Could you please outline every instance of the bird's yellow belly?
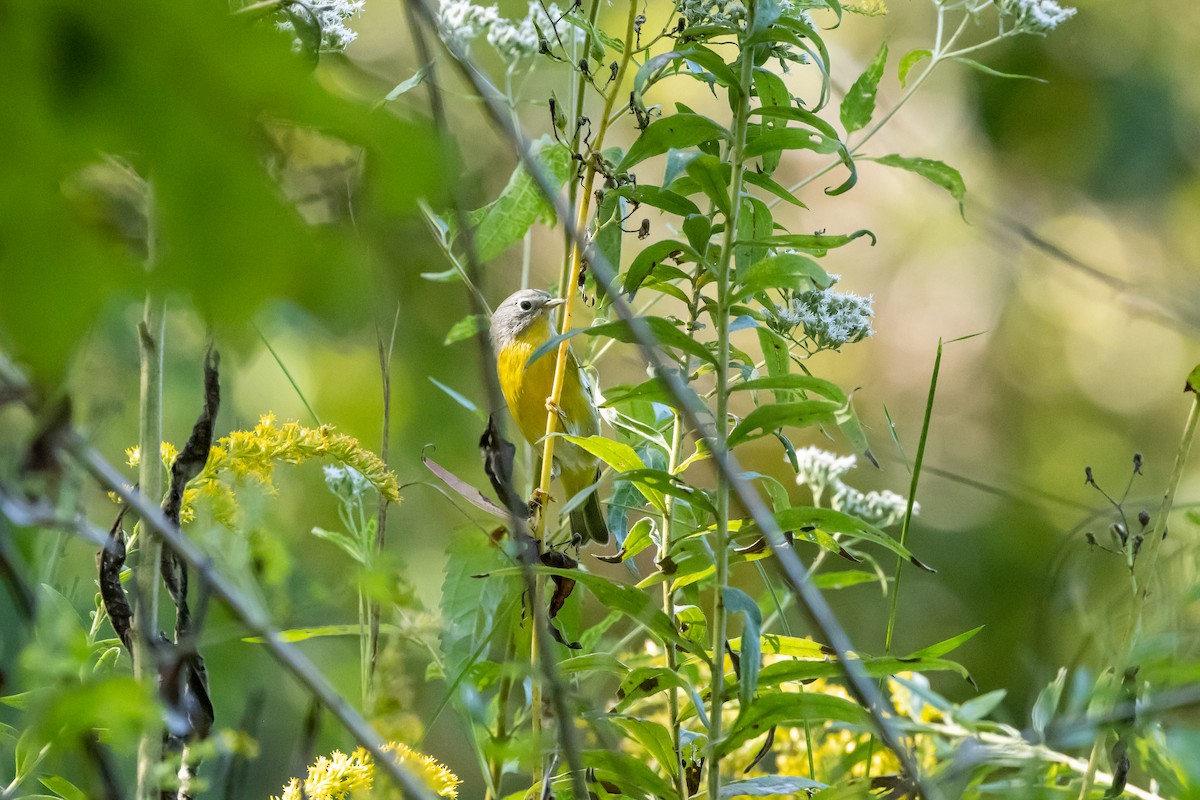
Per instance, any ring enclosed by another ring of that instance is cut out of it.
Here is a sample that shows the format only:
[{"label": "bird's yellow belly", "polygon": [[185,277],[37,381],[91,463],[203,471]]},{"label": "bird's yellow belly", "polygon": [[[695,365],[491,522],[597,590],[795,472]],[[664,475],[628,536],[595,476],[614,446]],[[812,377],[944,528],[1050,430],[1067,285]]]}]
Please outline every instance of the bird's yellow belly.
[{"label": "bird's yellow belly", "polygon": [[[497,354],[497,366],[501,387],[511,413],[521,432],[530,443],[536,443],[546,434],[547,412],[546,402],[552,391],[556,361],[553,353],[548,353],[529,365],[528,358],[547,337],[530,337],[516,340]],[[573,435],[590,436],[599,432],[598,420],[590,398],[580,379],[577,363],[572,356],[568,362],[559,404],[566,421],[566,432]],[[595,457],[569,442],[561,441],[556,444],[555,461],[563,468],[565,480],[575,483],[586,475],[588,483],[597,466]]]}]

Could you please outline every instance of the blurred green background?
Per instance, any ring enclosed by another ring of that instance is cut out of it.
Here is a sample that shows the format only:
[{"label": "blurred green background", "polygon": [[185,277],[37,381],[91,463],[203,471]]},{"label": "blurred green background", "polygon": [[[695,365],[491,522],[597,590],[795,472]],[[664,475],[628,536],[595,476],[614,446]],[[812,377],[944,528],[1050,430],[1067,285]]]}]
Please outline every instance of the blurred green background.
[{"label": "blurred green background", "polygon": [[[450,112],[459,147],[443,153],[431,129],[421,88],[381,107],[378,101],[418,67],[401,5],[368,1],[346,56],[324,56],[314,71],[267,22],[252,26],[196,4],[0,2],[0,142],[5,158],[0,206],[0,339],[49,397],[69,391],[77,424],[117,464],[137,437],[137,322],[148,283],[168,294],[164,437],[181,445],[199,409],[202,353],[208,325],[223,357],[220,433],[251,427],[262,412],[315,424],[278,362],[282,362],[321,420],[379,449],[382,401],[376,337],[396,320],[389,459],[406,489],[389,518],[388,559],[423,607],[436,611],[446,544],[454,537],[483,537],[477,514],[446,498],[419,460],[423,447],[459,476],[485,486],[476,446],[482,423],[429,382],[434,378],[483,406],[482,361],[472,341],[442,344],[451,324],[471,311],[463,285],[422,279],[449,267],[416,212],[417,197],[446,209],[451,182],[477,207],[496,197],[516,161],[510,147],[487,126],[466,88],[450,80]],[[1183,380],[1200,356],[1196,282],[1200,229],[1200,8],[1174,2],[1095,0],[1050,36],[1019,38],[979,56],[988,66],[1045,80],[1004,80],[954,65],[944,65],[867,151],[939,158],[960,169],[968,187],[965,224],[945,193],[914,176],[864,162],[858,186],[845,197],[826,198],[818,181],[801,196],[813,210],[778,217],[793,231],[872,229],[879,239],[832,252],[824,264],[846,288],[876,298],[876,336],[810,363],[813,372],[852,389],[883,468],[861,464],[847,479],[859,488],[906,491],[909,476],[888,431],[886,408],[909,457],[916,446],[937,340],[980,335],[946,345],[911,546],[938,574],[905,573],[896,650],[905,652],[984,624],[960,656],[983,690],[1008,689],[1001,717],[1024,726],[1034,693],[1062,666],[1095,668],[1106,663],[1122,570],[1116,557],[1086,546],[1085,529],[1104,541],[1112,518],[1101,495],[1083,483],[1087,465],[1109,492],[1122,492],[1137,451],[1146,463],[1129,496],[1130,515],[1158,504],[1187,409]],[[351,622],[355,599],[348,558],[308,530],[339,525],[317,465],[278,471],[279,496],[260,501],[271,545],[251,553],[202,520],[192,534],[262,580],[262,596],[281,628]],[[249,768],[240,797],[264,796],[300,770],[305,697],[218,611],[204,643],[220,727],[234,727],[256,696],[261,757]],[[883,17],[851,16],[829,36],[836,85],[847,88],[886,37],[894,54],[879,95],[884,110],[901,95],[894,60],[931,40],[935,12],[926,0],[891,0]],[[160,250],[150,278],[122,240],[137,239],[137,215],[93,199],[81,169],[115,153],[154,182]],[[89,546],[40,531],[19,531],[16,541],[36,581],[54,583],[84,612],[91,604],[94,561]],[[887,608],[876,587],[858,586],[832,598],[860,649],[881,652]],[[421,744],[468,779],[464,797],[480,792],[459,721],[444,712]],[[30,634],[0,591],[0,662],[12,691],[29,687],[17,656]],[[352,698],[358,694],[354,640],[326,639],[303,646]],[[445,688],[422,680],[425,656],[409,647],[406,709],[427,720]],[[488,264],[483,289],[493,305],[520,285],[520,245]],[[532,239],[534,285],[548,285],[558,273],[562,236],[543,228]],[[1185,578],[1194,574],[1194,527],[1181,516],[1171,525],[1170,560]],[[8,408],[0,440],[9,476],[34,422]],[[640,379],[645,365],[620,344],[600,365],[605,385]],[[753,468],[787,477],[781,454],[765,445],[750,451]],[[80,501],[104,528],[113,510],[90,485]],[[781,182],[802,177],[819,163],[802,155],[781,167]],[[531,102],[519,112],[534,135],[545,130],[545,106]],[[525,96],[543,99],[564,72],[533,77]],[[348,744],[337,729],[324,725],[317,752]],[[956,700],[974,693],[960,680],[934,684]],[[1195,502],[1200,473],[1192,469],[1178,501]],[[418,632],[436,631],[436,619],[416,614],[405,622]],[[1180,603],[1173,613],[1191,622],[1196,609]],[[684,101],[702,91],[677,83]]]}]

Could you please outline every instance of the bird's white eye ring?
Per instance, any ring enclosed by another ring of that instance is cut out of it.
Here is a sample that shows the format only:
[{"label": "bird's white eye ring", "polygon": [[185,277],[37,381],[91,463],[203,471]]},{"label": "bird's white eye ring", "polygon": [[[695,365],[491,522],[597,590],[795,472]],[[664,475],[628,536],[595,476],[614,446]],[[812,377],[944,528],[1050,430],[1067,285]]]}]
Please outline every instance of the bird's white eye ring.
[{"label": "bird's white eye ring", "polygon": [[528,311],[532,309],[532,304],[529,300],[524,300],[519,303],[521,309],[524,311]]}]

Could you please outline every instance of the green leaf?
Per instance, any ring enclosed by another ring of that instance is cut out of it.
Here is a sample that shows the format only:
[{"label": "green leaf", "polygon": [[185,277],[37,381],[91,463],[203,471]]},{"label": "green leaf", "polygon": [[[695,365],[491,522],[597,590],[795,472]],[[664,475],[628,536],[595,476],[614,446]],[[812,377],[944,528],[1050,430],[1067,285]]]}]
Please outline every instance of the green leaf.
[{"label": "green leaf", "polygon": [[887,43],[883,41],[873,61],[851,87],[842,101],[840,116],[843,127],[848,134],[866,127],[869,123],[874,112],[878,85],[884,71],[888,50]]},{"label": "green leaf", "polygon": [[639,743],[659,764],[661,768],[669,774],[676,769],[674,765],[676,758],[670,732],[666,727],[659,723],[635,717],[622,715],[609,715],[607,719],[624,730],[628,736]]},{"label": "green leaf", "polygon": [[475,337],[479,332],[487,329],[488,323],[488,317],[481,315],[469,315],[457,321],[448,332],[442,344],[447,345],[470,338]]},{"label": "green leaf", "polygon": [[[845,667],[829,657],[811,657],[773,662],[762,669],[759,676],[759,686],[772,687],[787,683],[811,681],[820,678],[839,678],[845,675]],[[876,679],[890,677],[899,673],[912,672],[922,673],[944,671],[954,672],[969,681],[971,677],[964,667],[956,662],[940,659],[913,659],[894,657],[856,659],[868,677]]]},{"label": "green leaf", "polygon": [[1189,374],[1185,386],[1185,392],[1200,393],[1200,365],[1197,365]]},{"label": "green leaf", "polygon": [[336,545],[359,563],[365,565],[370,555],[362,552],[358,541],[343,533],[329,530],[314,526],[311,530],[312,534]]},{"label": "green leaf", "polygon": [[[668,69],[673,66],[676,70],[669,74],[678,74],[678,66],[685,62],[692,62],[707,70],[713,81],[732,90],[736,94],[740,79],[718,54],[707,48],[699,45],[661,54],[648,59],[636,72],[634,82],[634,97],[640,100],[644,94],[655,82],[668,73]],[[703,80],[704,76],[689,71],[689,74]]]},{"label": "green leaf", "polygon": [[684,217],[693,214],[700,214],[700,209],[691,200],[675,192],[657,186],[649,185],[632,186],[628,184],[613,191],[619,196],[622,196],[641,204],[647,205]]},{"label": "green leaf", "polygon": [[[338,328],[359,321],[373,285],[362,241],[412,214],[419,196],[443,203],[450,164],[432,126],[407,122],[392,114],[370,114],[368,106],[322,84],[269,21],[260,23],[198,3],[165,4],[131,0],[120,11],[76,2],[34,4],[21,8],[21,24],[0,25],[0,75],[46,77],[22,81],[21,90],[6,93],[0,133],[6,149],[4,197],[0,197],[0,273],[7,278],[0,294],[0,328],[12,358],[27,365],[38,381],[50,386],[103,308],[144,294],[149,285],[189,306],[216,327],[240,330],[270,299],[290,300]],[[145,270],[146,175],[153,178],[154,225],[160,245],[154,270]],[[47,70],[49,64],[69,65],[83,51],[94,55],[82,69]],[[370,198],[369,209],[356,207],[357,225],[349,224],[350,197]],[[98,165],[102,153],[130,154],[131,165],[114,158]]]},{"label": "green leaf", "polygon": [[800,427],[835,423],[837,412],[842,405],[825,400],[803,400],[795,402],[765,405],[757,407],[744,417],[729,434],[727,445],[731,448],[750,438],[753,433],[767,434],[783,426]]},{"label": "green leaf", "polygon": [[758,261],[736,277],[738,288],[734,296],[734,302],[740,302],[760,291],[771,289],[786,289],[798,291],[828,288],[832,284],[832,280],[826,271],[813,259],[797,253],[783,253]]},{"label": "green leaf", "polygon": [[[852,516],[829,509],[810,507],[794,507],[776,512],[775,516],[777,524],[784,531],[802,531],[807,528],[824,531],[831,534],[839,534],[879,545],[905,559],[922,570],[937,572],[914,557],[910,551],[879,528]],[[933,652],[931,649],[912,654],[912,657],[934,657],[948,651]]]},{"label": "green leaf", "polygon": [[987,66],[977,61],[960,56],[953,59],[985,74],[995,77],[1007,79],[1028,80],[1040,83],[1048,83],[1045,79],[1033,76],[1015,73],[1006,73]]},{"label": "green leaf", "polygon": [[932,55],[931,51],[927,49],[914,49],[905,54],[901,59],[898,66],[898,79],[902,87],[907,85],[907,77],[913,66]]},{"label": "green leaf", "polygon": [[832,235],[820,234],[781,234],[773,236],[767,239],[753,242],[741,242],[737,244],[761,244],[772,247],[786,247],[804,250],[817,255],[823,255],[830,249],[844,246],[857,239],[864,236],[869,237],[873,247],[877,240],[870,230],[862,229],[849,234]]},{"label": "green leaf", "polygon": [[771,728],[779,725],[802,726],[805,722],[816,723],[830,721],[862,726],[869,725],[869,717],[864,709],[855,703],[842,698],[815,692],[769,694],[759,697],[745,713],[741,714],[730,732],[720,744],[718,750],[722,755],[732,752],[748,741],[766,734]]},{"label": "green leaf", "polygon": [[785,150],[804,149],[820,153],[834,153],[842,146],[839,140],[829,138],[817,132],[793,127],[761,131],[748,138],[744,151],[745,158],[752,158],[766,154]]},{"label": "green leaf", "polygon": [[[448,539],[440,605],[442,619],[440,641],[446,679],[451,684],[463,679],[468,669],[481,659],[486,659],[493,643],[503,644],[505,632],[515,625],[524,588],[519,574],[496,574],[513,563],[513,558],[475,529],[462,529]],[[486,578],[474,577],[487,574]]]},{"label": "green leaf", "polygon": [[978,634],[986,626],[979,626],[963,633],[909,654],[908,658],[937,658],[956,649],[964,643]]},{"label": "green leaf", "polygon": [[64,800],[89,800],[89,795],[66,779],[59,776],[52,775],[38,778],[45,788],[51,791]]},{"label": "green leaf", "polygon": [[[546,202],[538,185],[522,165],[518,165],[497,200],[469,214],[475,226],[474,241],[477,257],[485,262],[494,258],[523,237],[535,221],[544,220],[552,224],[554,220],[553,206]],[[573,172],[574,166],[570,151],[566,146],[547,136],[542,136],[532,147],[533,155],[555,187],[559,189]]]},{"label": "green leaf", "polygon": [[844,391],[838,386],[832,382],[809,375],[801,374],[772,376],[743,381],[730,386],[730,391],[753,391],[786,389],[790,390],[814,392],[832,401],[839,403],[845,403],[848,399]]},{"label": "green leaf", "polygon": [[708,249],[712,232],[712,220],[706,215],[697,213],[687,216],[683,223],[683,230],[690,243],[697,253],[705,253]]},{"label": "green leaf", "polygon": [[586,437],[561,435],[562,438],[575,444],[598,458],[619,472],[624,472],[637,469],[645,469],[645,464],[631,446],[599,435]]},{"label": "green leaf", "polygon": [[740,672],[739,677],[739,719],[745,716],[752,706],[757,688],[757,680],[762,658],[760,636],[762,621],[761,610],[751,597],[737,588],[726,586],[721,588],[726,608],[730,611],[743,616],[743,634],[740,640],[739,657]]},{"label": "green leaf", "polygon": [[584,437],[556,434],[562,438],[575,444],[598,458],[636,485],[649,502],[661,511],[665,508],[663,493],[634,478],[627,478],[626,473],[646,471],[646,465],[631,446],[599,435]]},{"label": "green leaf", "polygon": [[865,72],[859,76],[841,102],[841,126],[849,133],[861,130],[870,124],[872,114],[875,114],[875,96],[880,86],[880,80],[883,76],[883,67],[888,59],[888,42],[883,42]]},{"label": "green leaf", "polygon": [[1040,741],[1045,741],[1045,733],[1056,714],[1065,684],[1067,673],[1066,667],[1062,667],[1058,671],[1055,679],[1046,686],[1039,694],[1032,709],[1031,718],[1032,726]]},{"label": "green leaf", "polygon": [[630,530],[618,553],[612,556],[600,555],[595,556],[600,560],[609,563],[619,563],[632,558],[653,544],[652,536],[655,529],[654,520],[648,517],[644,517],[636,522]]},{"label": "green leaf", "polygon": [[703,490],[690,486],[681,478],[663,470],[646,468],[622,473],[621,478],[633,482],[646,497],[651,500],[651,495],[646,494],[648,490],[655,495],[668,495],[700,507],[711,513],[717,513],[713,502]]},{"label": "green leaf", "polygon": [[[836,654],[831,648],[807,638],[803,638],[772,634],[768,634],[761,637],[760,648],[761,652],[770,655],[777,655],[803,659],[827,659]],[[730,646],[737,651],[741,649],[741,639],[730,639]]]},{"label": "green leaf", "polygon": [[814,585],[823,590],[837,590],[865,583],[876,582],[879,578],[873,573],[857,570],[850,570],[816,574],[812,578]]},{"label": "green leaf", "polygon": [[634,259],[623,278],[622,291],[630,295],[636,292],[651,273],[668,259],[677,260],[699,260],[699,254],[686,244],[675,240],[660,240],[642,249]]},{"label": "green leaf", "polygon": [[[639,797],[647,795],[651,797],[670,797],[674,788],[669,782],[661,777],[646,762],[626,753],[604,749],[586,750],[582,753],[583,763],[590,773],[594,773],[599,781],[608,784],[616,784],[620,790],[619,797]],[[554,796],[571,796],[565,792],[560,793],[556,787]]]},{"label": "green leaf", "polygon": [[955,715],[957,719],[972,722],[981,720],[997,708],[1007,694],[1007,689],[998,689],[973,698],[959,706]]},{"label": "green leaf", "polygon": [[708,154],[703,154],[689,162],[686,168],[687,175],[692,178],[704,193],[727,218],[731,215],[728,178],[720,160],[716,157]]},{"label": "green leaf", "polygon": [[433,67],[436,59],[418,68],[414,74],[409,78],[395,86],[385,97],[385,102],[391,102],[420,85]]},{"label": "green leaf", "polygon": [[709,118],[701,115],[688,113],[680,113],[655,120],[648,125],[634,142],[625,156],[617,167],[617,171],[625,171],[647,158],[664,153],[671,149],[682,149],[718,139],[728,140],[730,134],[725,128]]},{"label": "green leaf", "polygon": [[561,16],[562,20],[590,34],[593,41],[593,58],[599,61],[605,60],[605,53],[601,47],[598,54],[594,53],[598,42],[616,53],[624,53],[624,42],[620,39],[612,36],[603,29],[592,25],[588,19],[574,13],[569,12]]},{"label": "green leaf", "polygon": [[[279,632],[278,637],[281,641],[293,643],[318,638],[349,636],[360,636],[363,632],[358,623],[352,624],[340,624],[288,629]],[[242,642],[257,644],[262,644],[266,642],[266,638],[259,636],[243,637]],[[385,623],[381,625],[381,630],[391,633],[397,633],[401,632],[396,626]]]},{"label": "green leaf", "polygon": [[745,171],[742,176],[745,182],[763,189],[784,201],[801,208],[809,207],[793,195],[784,187],[766,174],[753,171]]},{"label": "green leaf", "polygon": [[[773,377],[784,377],[789,374],[791,363],[789,355],[789,343],[779,334],[764,326],[756,329],[768,374]],[[778,389],[773,393],[777,402],[788,402],[796,398],[793,393]]]},{"label": "green leaf", "polygon": [[[576,581],[587,588],[599,602],[611,610],[619,612],[645,627],[647,631],[661,641],[670,641],[699,657],[706,657],[703,650],[682,637],[671,620],[658,608],[656,599],[649,594],[631,586],[617,583],[606,577],[587,572],[581,569],[559,569],[539,566],[534,568],[538,574],[562,576]],[[520,568],[510,567],[494,571],[490,574],[495,577],[520,576]]]},{"label": "green leaf", "polygon": [[906,170],[921,176],[950,192],[959,205],[960,213],[965,221],[964,201],[966,188],[961,175],[957,170],[940,161],[923,158],[909,158],[893,154],[874,159],[877,163]]},{"label": "green leaf", "polygon": [[[689,336],[665,318],[659,317],[642,317],[643,321],[649,328],[655,339],[662,345],[696,357],[716,366],[716,358],[709,349]],[[583,332],[591,336],[605,336],[625,343],[634,344],[639,343],[628,324],[624,319],[583,329]]]},{"label": "green leaf", "polygon": [[471,401],[463,395],[445,384],[430,376],[429,380],[438,388],[457,403],[480,419],[486,422],[487,417],[485,413],[480,409]]}]

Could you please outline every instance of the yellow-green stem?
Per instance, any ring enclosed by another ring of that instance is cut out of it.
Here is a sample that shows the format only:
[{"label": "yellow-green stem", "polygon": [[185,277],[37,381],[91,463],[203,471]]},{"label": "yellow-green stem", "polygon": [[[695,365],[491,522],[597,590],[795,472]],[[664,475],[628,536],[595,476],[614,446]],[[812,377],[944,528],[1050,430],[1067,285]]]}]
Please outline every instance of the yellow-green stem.
[{"label": "yellow-green stem", "polygon": [[[153,293],[147,293],[143,317],[138,329],[140,354],[139,469],[139,489],[150,505],[159,506],[164,490],[164,472],[160,454],[162,438],[162,404],[163,346],[165,327],[165,302]],[[143,524],[139,524],[138,559],[135,572],[135,607],[132,638],[134,675],[143,685],[154,691],[157,672],[150,643],[156,636],[159,584],[159,566],[162,550],[162,540]],[[137,780],[137,800],[158,800],[159,789],[154,778],[157,765],[161,759],[161,724],[149,721],[143,730],[138,749]]]},{"label": "yellow-green stem", "polygon": [[[731,272],[741,200],[745,145],[749,113],[749,90],[753,72],[753,49],[742,50],[733,140],[729,152],[731,171],[729,212],[726,221],[717,273],[717,296],[715,323],[718,348],[716,378],[716,424],[715,437],[718,450],[723,451],[727,448],[728,374],[730,360],[729,319]],[[727,622],[724,593],[729,573],[729,513],[730,483],[722,478],[717,487],[717,522],[714,542],[715,560],[715,578],[712,621],[711,706],[708,751],[708,797],[719,798],[721,782],[719,750],[721,744],[725,649]],[[749,5],[747,31],[753,28],[755,4]]]},{"label": "yellow-green stem", "polygon": [[[556,355],[554,378],[551,393],[547,400],[548,407],[539,484],[539,496],[545,505],[549,502],[558,417],[556,410],[559,406],[566,373],[569,344],[565,340],[559,345]],[[582,237],[570,237],[569,257],[565,259],[560,280],[560,296],[563,301],[560,330],[563,334],[570,329],[575,280],[581,268],[583,254],[579,244]],[[591,147],[597,151],[602,149],[614,101],[631,58],[630,49],[627,45],[622,54],[612,90],[606,97],[601,125]],[[574,230],[581,232],[586,229],[596,172],[595,161],[587,156],[584,180],[578,199]],[[540,732],[540,715],[541,691],[540,682],[535,680],[531,689],[532,721],[535,743]],[[540,554],[548,511],[544,507],[537,520],[533,533],[537,549]],[[637,0],[630,0],[627,27],[627,42],[631,41],[637,9]],[[536,665],[540,633],[536,624],[531,627],[531,662]],[[539,607],[540,584],[535,582],[530,600],[534,608]],[[594,0],[591,16],[593,24],[598,16],[599,0]],[[540,766],[540,748],[536,749],[535,768]],[[580,91],[577,108],[582,109],[582,91]],[[590,35],[584,44],[586,49],[590,43]]]}]

